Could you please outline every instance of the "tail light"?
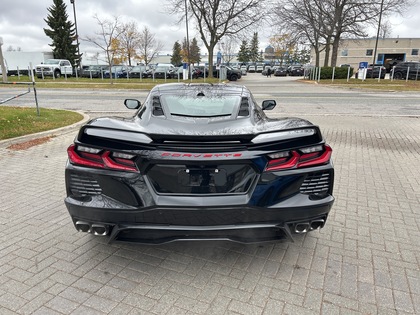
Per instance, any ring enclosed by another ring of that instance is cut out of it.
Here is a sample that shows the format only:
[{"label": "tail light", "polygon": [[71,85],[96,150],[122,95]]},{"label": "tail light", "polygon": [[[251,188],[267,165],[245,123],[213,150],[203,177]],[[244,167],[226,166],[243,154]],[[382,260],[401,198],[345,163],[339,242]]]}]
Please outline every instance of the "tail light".
[{"label": "tail light", "polygon": [[71,164],[89,167],[134,172],[138,172],[137,166],[134,161],[135,155],[128,154],[124,153],[115,152],[82,146],[77,146],[73,144],[67,149],[69,160]]},{"label": "tail light", "polygon": [[311,166],[322,165],[328,163],[331,157],[332,151],[331,147],[327,145],[320,145],[316,146],[289,151],[280,152],[268,155],[269,160],[267,165],[265,171],[275,171],[288,169],[295,168],[301,168]]}]

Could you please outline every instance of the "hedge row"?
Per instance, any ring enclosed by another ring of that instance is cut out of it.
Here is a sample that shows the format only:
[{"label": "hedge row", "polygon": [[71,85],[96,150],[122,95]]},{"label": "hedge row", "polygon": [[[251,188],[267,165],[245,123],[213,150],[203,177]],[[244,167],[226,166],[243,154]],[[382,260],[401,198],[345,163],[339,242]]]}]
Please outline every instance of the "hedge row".
[{"label": "hedge row", "polygon": [[[310,78],[312,78],[312,73],[314,70],[317,77],[314,79],[318,79],[319,73],[319,69],[321,69],[321,72],[320,79],[332,79],[333,73],[333,67],[320,67],[322,68],[317,68],[318,70],[315,68],[310,69],[309,74],[306,75]],[[348,73],[348,67],[335,67],[334,79],[347,79]],[[354,69],[350,67],[350,72],[349,76],[351,77],[353,74]]]}]

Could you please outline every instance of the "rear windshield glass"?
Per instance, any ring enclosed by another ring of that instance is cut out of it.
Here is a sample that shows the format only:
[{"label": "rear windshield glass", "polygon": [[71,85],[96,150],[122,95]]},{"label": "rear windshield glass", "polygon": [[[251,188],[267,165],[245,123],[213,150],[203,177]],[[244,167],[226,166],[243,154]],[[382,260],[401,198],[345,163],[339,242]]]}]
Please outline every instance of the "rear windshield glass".
[{"label": "rear windshield glass", "polygon": [[171,115],[191,117],[208,117],[229,116],[237,109],[241,99],[241,97],[236,95],[230,95],[213,97],[199,96],[194,97],[190,96],[161,95],[161,101],[166,105],[165,107],[169,109]]}]

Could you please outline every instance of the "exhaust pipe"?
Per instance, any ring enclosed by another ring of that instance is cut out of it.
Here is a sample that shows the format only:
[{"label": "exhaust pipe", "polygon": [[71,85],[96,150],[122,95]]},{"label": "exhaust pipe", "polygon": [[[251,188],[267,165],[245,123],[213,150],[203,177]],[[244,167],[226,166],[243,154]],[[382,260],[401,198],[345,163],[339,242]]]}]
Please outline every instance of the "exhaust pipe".
[{"label": "exhaust pipe", "polygon": [[95,235],[101,236],[105,236],[108,235],[109,231],[109,230],[108,226],[99,224],[92,224],[92,233]]},{"label": "exhaust pipe", "polygon": [[300,234],[302,234],[308,232],[310,227],[309,223],[299,223],[295,225],[295,233]]},{"label": "exhaust pipe", "polygon": [[310,225],[310,229],[313,230],[319,229],[323,227],[325,222],[325,220],[323,219],[317,219],[319,220],[315,220],[311,221]]},{"label": "exhaust pipe", "polygon": [[91,233],[91,225],[87,222],[81,221],[77,221],[75,224],[77,230],[83,232],[87,233]]}]

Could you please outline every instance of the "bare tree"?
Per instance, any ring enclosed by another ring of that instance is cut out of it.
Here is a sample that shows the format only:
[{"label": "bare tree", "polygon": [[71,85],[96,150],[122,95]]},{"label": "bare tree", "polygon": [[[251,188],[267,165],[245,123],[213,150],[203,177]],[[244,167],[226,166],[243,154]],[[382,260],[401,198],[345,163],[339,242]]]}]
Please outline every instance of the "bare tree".
[{"label": "bare tree", "polygon": [[412,0],[386,0],[376,1],[354,0],[280,0],[275,12],[281,21],[281,25],[293,31],[294,34],[299,34],[308,40],[314,49],[317,56],[317,66],[319,62],[319,54],[321,49],[325,49],[325,66],[329,63],[331,48],[331,66],[336,66],[339,44],[342,36],[357,37],[367,37],[366,27],[378,24],[379,17],[388,15],[392,13],[396,13],[400,14],[412,4]]},{"label": "bare tree", "polygon": [[140,34],[138,43],[139,55],[138,53],[139,56],[144,62],[147,65],[155,58],[162,49],[163,45],[160,41],[156,40],[155,35],[145,26]]},{"label": "bare tree", "polygon": [[106,61],[109,67],[110,75],[110,79],[111,85],[113,82],[111,68],[114,58],[117,52],[115,48],[113,48],[113,41],[120,36],[120,22],[118,17],[116,17],[112,20],[107,20],[109,19],[101,20],[97,15],[93,15],[99,25],[100,29],[94,36],[87,36],[81,39],[91,43],[98,47],[104,52],[106,57]]},{"label": "bare tree", "polygon": [[387,21],[382,22],[380,26],[380,32],[379,37],[382,38],[388,38],[392,36],[392,28],[393,28],[389,20],[385,20]]},{"label": "bare tree", "polygon": [[[325,49],[324,28],[324,18],[321,11],[314,4],[315,0],[280,0],[274,10],[276,24],[272,27],[280,34],[290,34],[291,38],[290,40],[294,42],[307,42],[315,50],[315,62],[316,66],[319,66],[320,53]],[[299,15],[295,13],[299,11]]]},{"label": "bare tree", "polygon": [[228,36],[227,35],[221,43],[223,50],[223,56],[224,62],[228,64],[229,65],[230,63],[234,58],[238,50],[238,45],[237,41],[235,37]]},{"label": "bare tree", "polygon": [[[213,63],[214,49],[224,36],[233,36],[253,26],[263,22],[265,14],[264,8],[268,9],[268,0],[168,0],[170,4],[170,11],[181,16],[179,22],[184,21],[187,14],[193,18],[198,31],[203,42],[208,51],[209,74],[213,74]],[[186,11],[186,3],[188,3]]]}]

